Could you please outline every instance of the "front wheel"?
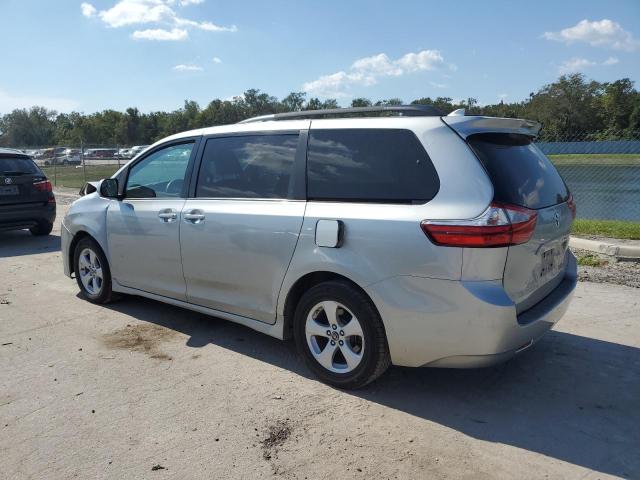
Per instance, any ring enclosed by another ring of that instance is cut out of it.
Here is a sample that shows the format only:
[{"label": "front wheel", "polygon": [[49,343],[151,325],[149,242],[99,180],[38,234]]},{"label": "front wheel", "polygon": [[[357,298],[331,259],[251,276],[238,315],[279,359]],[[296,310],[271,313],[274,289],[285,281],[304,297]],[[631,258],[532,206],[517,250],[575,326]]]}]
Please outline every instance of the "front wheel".
[{"label": "front wheel", "polygon": [[362,292],[349,283],[341,281],[332,281],[317,285],[304,294],[297,306],[294,321],[294,336],[297,348],[311,370],[324,382],[340,388],[353,389],[362,387],[379,377],[390,366],[390,357],[384,327],[379,314],[369,298]]},{"label": "front wheel", "polygon": [[113,298],[111,278],[109,266],[106,258],[100,246],[91,238],[83,238],[78,243],[74,252],[74,270],[77,282],[83,297],[92,303],[101,304],[109,303]]}]

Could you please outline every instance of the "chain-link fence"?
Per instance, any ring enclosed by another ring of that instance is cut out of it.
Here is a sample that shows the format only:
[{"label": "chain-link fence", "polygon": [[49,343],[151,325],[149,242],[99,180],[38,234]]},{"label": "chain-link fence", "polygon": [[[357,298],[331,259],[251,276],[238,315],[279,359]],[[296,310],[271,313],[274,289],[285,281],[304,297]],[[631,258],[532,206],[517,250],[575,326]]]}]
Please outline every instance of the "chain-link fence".
[{"label": "chain-link fence", "polygon": [[603,135],[576,133],[554,141],[538,141],[537,145],[553,162],[565,180],[573,194],[578,208],[578,218],[589,219],[640,221],[640,132],[635,136],[620,132]]},{"label": "chain-link fence", "polygon": [[[556,138],[552,141],[541,140],[536,143],[556,166],[572,191],[578,207],[578,218],[640,221],[640,131],[637,136],[613,132],[606,135],[578,133]],[[57,187],[79,188],[87,181],[97,180],[111,176],[117,169],[142,150],[146,146],[94,145],[58,146],[44,148],[21,148],[34,158]]]},{"label": "chain-link fence", "polygon": [[79,188],[87,182],[109,177],[134,156],[144,149],[147,145],[135,146],[107,145],[84,145],[70,146],[31,147],[25,147],[19,148],[31,156],[56,187]]}]

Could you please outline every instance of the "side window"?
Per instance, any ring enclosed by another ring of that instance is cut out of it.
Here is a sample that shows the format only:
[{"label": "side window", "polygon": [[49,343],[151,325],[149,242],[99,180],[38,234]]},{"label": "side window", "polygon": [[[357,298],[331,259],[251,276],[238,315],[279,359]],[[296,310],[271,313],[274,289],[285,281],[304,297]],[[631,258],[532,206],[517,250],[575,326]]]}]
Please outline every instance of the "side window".
[{"label": "side window", "polygon": [[185,182],[185,172],[195,143],[191,142],[167,147],[153,153],[136,164],[130,169],[127,182],[125,196],[129,198],[151,198],[178,197],[182,195]]},{"label": "side window", "polygon": [[212,138],[207,141],[203,154],[196,191],[196,197],[223,198],[286,198],[292,174],[299,134],[275,134],[273,135],[255,135]]},{"label": "side window", "polygon": [[437,173],[425,149],[412,131],[401,129],[320,129],[310,131],[307,161],[308,189],[307,195],[309,199],[342,201],[396,203],[425,202],[433,198],[439,189],[439,181]]}]

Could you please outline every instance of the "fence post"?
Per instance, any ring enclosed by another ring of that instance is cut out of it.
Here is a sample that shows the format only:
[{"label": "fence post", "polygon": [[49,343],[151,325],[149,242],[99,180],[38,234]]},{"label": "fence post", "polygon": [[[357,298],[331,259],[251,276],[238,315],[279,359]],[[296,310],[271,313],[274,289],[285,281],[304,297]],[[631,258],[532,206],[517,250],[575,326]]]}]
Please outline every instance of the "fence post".
[{"label": "fence post", "polygon": [[57,186],[57,163],[55,155],[55,146],[54,148],[53,155],[51,159],[52,164],[53,162],[54,170],[54,186]]},{"label": "fence post", "polygon": [[84,154],[84,148],[83,141],[81,138],[81,145],[80,152],[82,164],[83,172],[84,183],[87,183],[86,166]]}]

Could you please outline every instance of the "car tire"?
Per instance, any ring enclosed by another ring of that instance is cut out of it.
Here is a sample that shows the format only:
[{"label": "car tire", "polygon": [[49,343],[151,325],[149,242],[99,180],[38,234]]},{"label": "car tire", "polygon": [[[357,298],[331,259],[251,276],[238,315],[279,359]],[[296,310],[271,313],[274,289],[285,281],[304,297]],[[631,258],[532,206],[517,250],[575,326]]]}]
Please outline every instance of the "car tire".
[{"label": "car tire", "polygon": [[46,236],[50,234],[53,228],[53,224],[49,222],[45,221],[39,223],[35,226],[29,229],[32,235],[37,236]]},{"label": "car tire", "polygon": [[384,325],[376,308],[368,297],[360,290],[346,281],[331,281],[315,285],[303,295],[296,308],[294,318],[294,337],[297,349],[307,365],[323,382],[339,388],[348,389],[361,388],[374,380],[384,373],[391,363]]},{"label": "car tire", "polygon": [[91,303],[100,304],[106,304],[116,299],[112,291],[112,284],[110,271],[107,259],[99,245],[92,238],[84,237],[78,243],[74,251],[74,269],[76,280],[82,296]]}]

